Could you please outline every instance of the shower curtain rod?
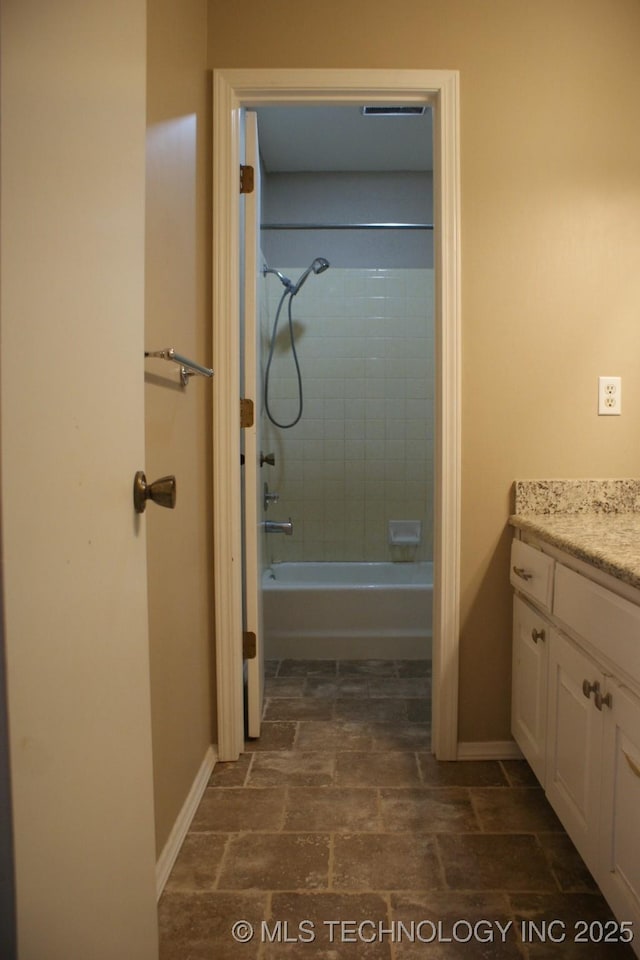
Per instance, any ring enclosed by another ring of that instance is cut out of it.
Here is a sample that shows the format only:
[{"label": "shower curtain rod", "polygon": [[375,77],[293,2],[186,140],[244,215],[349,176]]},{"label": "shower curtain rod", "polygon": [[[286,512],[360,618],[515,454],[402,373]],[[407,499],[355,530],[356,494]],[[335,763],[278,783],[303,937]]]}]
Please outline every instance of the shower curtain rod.
[{"label": "shower curtain rod", "polygon": [[433,230],[435,225],[428,223],[372,222],[374,223],[262,223],[261,228],[267,230],[363,230],[384,229],[407,230]]}]

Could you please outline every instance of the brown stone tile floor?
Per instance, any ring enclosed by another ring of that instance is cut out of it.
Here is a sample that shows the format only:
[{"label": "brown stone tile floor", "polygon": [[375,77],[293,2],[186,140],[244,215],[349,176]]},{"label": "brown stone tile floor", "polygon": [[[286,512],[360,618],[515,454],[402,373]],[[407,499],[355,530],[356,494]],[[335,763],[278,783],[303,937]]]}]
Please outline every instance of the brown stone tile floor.
[{"label": "brown stone tile floor", "polygon": [[[268,662],[263,730],[260,740],[248,742],[239,762],[217,764],[159,904],[161,960],[278,960],[289,957],[295,960],[411,960],[416,957],[517,960],[632,958],[627,944],[574,943],[575,922],[602,923],[613,917],[524,760],[438,763],[430,752],[430,671],[428,663],[408,661],[281,661]],[[239,921],[254,933],[245,943],[234,939],[231,929]],[[521,930],[532,922],[549,936],[522,939]]]}]

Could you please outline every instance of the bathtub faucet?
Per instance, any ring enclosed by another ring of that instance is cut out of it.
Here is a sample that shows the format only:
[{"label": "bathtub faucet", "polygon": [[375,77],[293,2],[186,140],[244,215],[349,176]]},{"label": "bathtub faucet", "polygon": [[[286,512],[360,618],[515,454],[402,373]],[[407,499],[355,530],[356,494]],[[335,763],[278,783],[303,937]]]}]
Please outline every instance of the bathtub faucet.
[{"label": "bathtub faucet", "polygon": [[293,522],[290,517],[288,521],[264,521],[263,526],[266,533],[282,533],[288,536],[293,535]]}]

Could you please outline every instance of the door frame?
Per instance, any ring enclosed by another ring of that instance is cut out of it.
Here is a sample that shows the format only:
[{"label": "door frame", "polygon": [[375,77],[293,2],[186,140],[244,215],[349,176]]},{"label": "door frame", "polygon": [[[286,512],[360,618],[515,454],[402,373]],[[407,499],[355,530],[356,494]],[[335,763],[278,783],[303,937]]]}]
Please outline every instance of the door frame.
[{"label": "door frame", "polygon": [[244,748],[242,629],[242,556],[240,448],[240,368],[239,151],[242,109],[249,106],[282,105],[329,105],[398,102],[432,105],[434,129],[434,194],[435,340],[436,354],[435,409],[434,591],[432,749],[438,759],[455,760],[458,752],[458,703],[460,588],[461,414],[460,206],[459,73],[451,70],[239,69],[213,70],[213,353],[215,370],[213,400],[213,510],[218,742],[220,760],[236,760]]}]

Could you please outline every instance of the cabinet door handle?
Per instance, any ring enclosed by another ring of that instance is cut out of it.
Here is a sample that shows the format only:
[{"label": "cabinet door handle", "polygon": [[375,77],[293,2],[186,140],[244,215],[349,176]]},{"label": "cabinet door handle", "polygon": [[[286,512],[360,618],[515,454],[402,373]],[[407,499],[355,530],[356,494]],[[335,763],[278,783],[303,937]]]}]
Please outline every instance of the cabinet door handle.
[{"label": "cabinet door handle", "polygon": [[589,700],[591,693],[595,693],[597,697],[599,690],[599,683],[598,681],[591,683],[586,679],[583,682],[582,687],[583,695]]},{"label": "cabinet door handle", "polygon": [[528,571],[524,568],[513,565],[513,571],[517,576],[526,581],[533,579],[533,574]]},{"label": "cabinet door handle", "polygon": [[611,709],[612,703],[612,696],[610,692],[603,696],[600,690],[598,688],[595,692],[594,700],[596,708],[601,711],[604,705]]},{"label": "cabinet door handle", "polygon": [[546,638],[545,630],[543,629],[538,630],[534,627],[531,632],[532,641],[537,644],[539,640],[544,642]]},{"label": "cabinet door handle", "polygon": [[636,777],[640,778],[640,768],[623,749],[623,754],[631,770]]}]

